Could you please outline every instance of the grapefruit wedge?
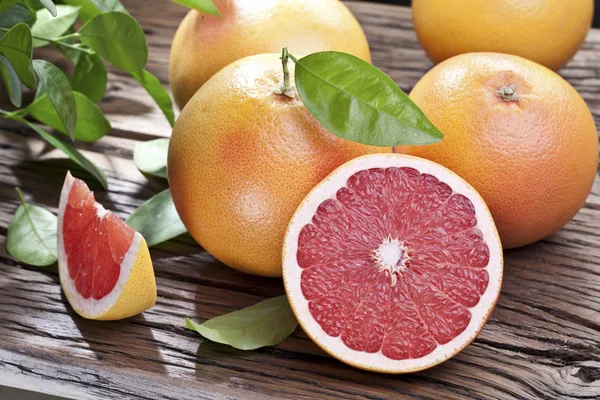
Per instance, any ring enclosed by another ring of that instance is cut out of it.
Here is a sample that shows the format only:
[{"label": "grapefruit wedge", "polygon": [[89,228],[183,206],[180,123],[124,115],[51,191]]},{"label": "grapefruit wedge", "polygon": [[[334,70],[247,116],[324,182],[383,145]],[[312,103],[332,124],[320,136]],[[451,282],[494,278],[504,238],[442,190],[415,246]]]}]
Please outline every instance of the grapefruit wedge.
[{"label": "grapefruit wedge", "polygon": [[58,262],[61,285],[72,308],[82,317],[99,320],[113,320],[125,318],[141,313],[155,304],[156,298],[156,287],[154,273],[148,247],[142,235],[131,228],[121,219],[95,201],[94,195],[83,181],[67,174],[61,194],[58,216]]},{"label": "grapefruit wedge", "polygon": [[468,345],[479,333],[492,311],[499,296],[503,271],[502,246],[490,212],[477,192],[456,174],[433,162],[414,157],[396,154],[382,154],[360,157],[342,165],[312,190],[299,206],[288,227],[283,247],[283,277],[290,304],[302,328],[318,345],[335,358],[359,368],[386,373],[406,373],[426,369],[449,359]]}]

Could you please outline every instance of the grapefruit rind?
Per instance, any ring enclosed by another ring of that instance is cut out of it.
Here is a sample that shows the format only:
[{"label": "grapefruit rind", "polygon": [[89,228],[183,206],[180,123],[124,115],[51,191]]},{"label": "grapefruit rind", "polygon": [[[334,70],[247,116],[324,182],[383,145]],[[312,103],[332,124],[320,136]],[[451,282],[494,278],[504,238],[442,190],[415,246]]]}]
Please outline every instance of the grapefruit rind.
[{"label": "grapefruit rind", "polygon": [[[496,303],[500,293],[503,271],[503,256],[501,242],[492,217],[483,199],[468,183],[447,168],[433,162],[416,157],[398,154],[377,154],[360,157],[350,161],[335,170],[313,189],[300,204],[289,224],[284,241],[283,252],[283,276],[285,288],[292,309],[304,331],[321,348],[335,358],[355,367],[372,371],[397,374],[420,371],[434,366],[454,356],[475,339],[487,321]],[[473,316],[464,331],[448,343],[436,347],[434,351],[419,359],[393,360],[383,355],[380,351],[373,353],[353,350],[346,346],[340,338],[327,335],[312,316],[301,288],[301,269],[297,261],[298,240],[300,232],[305,225],[309,224],[322,202],[328,199],[335,199],[337,191],[344,186],[352,175],[363,170],[390,167],[408,167],[416,169],[422,174],[431,174],[451,187],[454,193],[462,194],[472,201],[477,219],[477,228],[482,232],[484,240],[489,247],[490,255],[487,270],[489,274],[488,286],[477,305],[469,309]]]},{"label": "grapefruit rind", "polygon": [[[85,318],[97,320],[115,320],[134,316],[155,305],[157,293],[154,273],[148,247],[141,233],[135,232],[132,242],[120,266],[120,273],[115,286],[109,294],[100,299],[85,298],[76,290],[74,280],[69,276],[67,255],[65,254],[63,236],[63,217],[71,188],[75,180],[68,171],[61,193],[59,207],[58,230],[58,261],[60,281],[64,292],[72,308],[80,315]],[[98,215],[102,216],[108,212],[100,204],[96,204]]]}]

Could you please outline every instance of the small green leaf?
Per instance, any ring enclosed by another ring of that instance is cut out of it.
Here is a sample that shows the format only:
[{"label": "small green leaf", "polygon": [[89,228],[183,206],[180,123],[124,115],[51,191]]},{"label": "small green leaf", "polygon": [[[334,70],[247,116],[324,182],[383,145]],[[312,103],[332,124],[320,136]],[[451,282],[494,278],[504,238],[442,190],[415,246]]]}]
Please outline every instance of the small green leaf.
[{"label": "small green leaf", "polygon": [[149,247],[169,240],[188,231],[181,221],[174,204],[170,190],[166,189],[148,200],[135,210],[132,214],[126,221],[129,226],[144,236]]},{"label": "small green leaf", "polygon": [[17,107],[21,107],[22,101],[22,93],[21,84],[19,79],[14,69],[6,57],[0,55],[0,76],[1,76],[10,99],[13,105]]},{"label": "small green leaf", "polygon": [[153,140],[141,142],[137,142],[134,148],[134,162],[137,168],[144,173],[150,174],[158,177],[167,178],[167,159],[169,143],[169,139],[162,138]]},{"label": "small green leaf", "polygon": [[[84,95],[77,92],[73,92],[75,99],[77,111],[77,120],[74,139],[85,142],[92,142],[97,140],[104,136],[111,128],[110,123],[98,107],[89,99]],[[27,107],[26,111],[34,118],[40,122],[51,127],[57,131],[68,135],[67,131],[52,104],[47,94],[45,94],[37,99]]]},{"label": "small green leaf", "polygon": [[365,144],[378,146],[419,145],[439,142],[444,135],[433,125],[425,115],[397,85],[392,79],[369,63],[349,54],[337,52],[321,52],[312,54],[296,61],[295,80],[299,95],[307,109],[324,127],[337,136]]},{"label": "small green leaf", "polygon": [[18,0],[1,0],[0,3],[0,13],[2,13],[12,7],[16,4]]},{"label": "small green leaf", "polygon": [[40,80],[40,89],[43,93],[47,93],[50,101],[54,107],[68,134],[74,140],[75,134],[77,119],[77,110],[75,98],[70,84],[67,78],[62,71],[52,64],[44,60],[33,60],[33,66]]},{"label": "small green leaf", "polygon": [[105,95],[107,83],[107,71],[101,58],[96,54],[92,55],[81,53],[77,60],[71,82],[73,90],[81,93],[87,96],[92,102],[96,103],[101,101]]},{"label": "small green leaf", "polygon": [[277,345],[293,333],[297,326],[297,321],[289,305],[287,297],[285,295],[266,300],[253,306],[211,319],[201,324],[197,324],[188,318],[186,320],[186,327],[197,332],[206,338],[219,343],[226,344],[241,350],[253,350],[261,347]]},{"label": "small green leaf", "polygon": [[144,70],[131,72],[132,76],[142,85],[151,96],[164,114],[172,127],[174,126],[174,122],[175,120],[171,98],[168,93],[157,78],[145,69]]},{"label": "small green leaf", "polygon": [[[51,39],[56,39],[65,33],[74,23],[78,17],[80,8],[67,5],[56,5],[57,16],[50,15],[45,8],[36,12],[37,19],[31,29],[31,35]],[[44,40],[34,39],[33,44],[34,47],[40,47],[49,44],[49,42]]]},{"label": "small green leaf", "polygon": [[4,55],[9,61],[14,69],[20,80],[26,86],[32,90],[35,86],[35,79],[31,68],[32,48],[32,39],[30,29],[26,24],[21,22],[16,25],[5,34],[0,41],[0,53]]},{"label": "small green leaf", "polygon": [[75,148],[70,145],[59,140],[47,132],[26,120],[22,119],[18,119],[31,128],[49,143],[66,154],[67,156],[82,168],[88,172],[101,184],[104,189],[108,188],[107,180],[103,171],[75,149]]},{"label": "small green leaf", "polygon": [[35,13],[27,6],[23,4],[16,4],[4,12],[0,13],[0,28],[10,28],[19,23],[23,22],[29,26],[31,26],[35,23],[36,17]]},{"label": "small green leaf", "polygon": [[88,21],[79,31],[81,41],[94,50],[103,58],[116,67],[120,69],[132,72],[143,69],[147,61],[148,52],[145,35],[141,27],[137,21],[129,15],[119,12],[108,12],[110,13],[101,14]]},{"label": "small green leaf", "polygon": [[57,262],[57,217],[49,211],[41,207],[26,203],[20,190],[17,188],[21,203],[14,215],[7,232],[6,247],[10,255],[19,261],[28,264],[36,266],[47,266]]},{"label": "small green leaf", "polygon": [[57,9],[52,0],[38,0],[50,13],[52,16],[56,17],[57,15]]},{"label": "small green leaf", "polygon": [[221,16],[218,10],[214,4],[212,0],[171,0],[174,2],[201,12],[217,16]]},{"label": "small green leaf", "polygon": [[81,7],[80,18],[84,23],[88,21],[98,15],[103,13],[107,13],[113,11],[117,11],[125,13],[128,13],[124,6],[117,0],[62,0],[67,4]]}]

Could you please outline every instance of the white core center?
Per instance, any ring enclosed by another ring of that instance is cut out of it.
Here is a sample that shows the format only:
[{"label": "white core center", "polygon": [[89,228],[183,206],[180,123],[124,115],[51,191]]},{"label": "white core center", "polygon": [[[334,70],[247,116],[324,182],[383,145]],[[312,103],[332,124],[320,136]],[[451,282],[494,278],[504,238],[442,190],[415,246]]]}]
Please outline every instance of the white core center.
[{"label": "white core center", "polygon": [[403,251],[399,242],[397,239],[385,239],[378,249],[381,264],[389,268],[394,272],[398,267],[398,265],[403,255]]},{"label": "white core center", "polygon": [[94,206],[96,209],[96,211],[98,218],[102,219],[106,214],[108,212],[103,206],[98,203],[95,203]]}]

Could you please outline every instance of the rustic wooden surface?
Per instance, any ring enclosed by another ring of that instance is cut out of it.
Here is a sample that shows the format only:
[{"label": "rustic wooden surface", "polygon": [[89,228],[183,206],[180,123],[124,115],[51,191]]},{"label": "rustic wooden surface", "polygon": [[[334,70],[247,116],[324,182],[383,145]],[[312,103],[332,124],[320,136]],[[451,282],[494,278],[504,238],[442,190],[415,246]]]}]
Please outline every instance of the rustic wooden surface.
[{"label": "rustic wooden surface", "polygon": [[[426,372],[402,376],[388,376],[356,370],[331,358],[316,347],[300,329],[280,346],[245,352],[201,340],[198,335],[184,328],[184,318],[207,319],[283,293],[281,280],[252,277],[230,270],[184,238],[152,249],[159,294],[157,305],[144,314],[124,321],[108,323],[87,321],[74,314],[62,294],[56,274],[16,263],[4,250],[5,235],[12,215],[18,203],[13,187],[20,186],[28,198],[55,211],[66,167],[78,170],[24,127],[1,120],[0,129],[0,384],[82,399],[98,398],[105,399],[335,398],[504,399],[600,399],[600,179],[596,184],[583,210],[564,229],[540,243],[506,253],[505,279],[500,301],[480,337],[461,354]],[[109,192],[91,183],[101,203],[125,217],[150,196],[167,186],[164,181],[147,179],[136,170],[131,159],[135,141],[170,135],[169,126],[147,95],[125,75],[114,71],[109,78],[109,92],[101,105],[116,129],[97,143],[77,145],[93,160],[103,166],[109,177]],[[350,6],[367,31],[375,64],[391,75],[402,88],[408,91],[431,65],[417,43],[410,20],[410,9],[353,2]],[[168,51],[174,30],[185,10],[164,0],[132,0],[125,3],[146,29],[150,47],[149,69],[167,85]],[[593,31],[573,62],[561,72],[583,95],[600,123],[600,31]],[[58,59],[53,51],[42,56]]]}]

